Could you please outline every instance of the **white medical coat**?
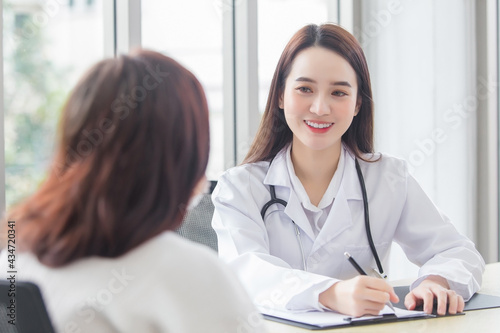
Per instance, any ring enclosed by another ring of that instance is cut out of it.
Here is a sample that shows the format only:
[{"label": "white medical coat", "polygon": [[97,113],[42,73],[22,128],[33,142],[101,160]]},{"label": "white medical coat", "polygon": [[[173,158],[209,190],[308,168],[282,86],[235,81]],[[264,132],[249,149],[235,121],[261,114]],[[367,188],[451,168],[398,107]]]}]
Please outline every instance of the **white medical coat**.
[{"label": "white medical coat", "polygon": [[[353,156],[345,147],[342,178],[329,213],[320,231],[316,234],[291,183],[287,162],[290,158],[289,149],[285,148],[272,161],[247,164],[228,169],[220,178],[212,196],[215,209],[212,224],[218,236],[219,256],[233,267],[256,304],[277,309],[298,310],[323,309],[318,300],[319,294],[338,281],[354,277],[359,274],[346,259],[344,253],[349,252],[363,268],[375,268],[376,264],[366,236],[362,194]],[[378,161],[369,163],[359,160],[366,186],[372,235],[379,256],[384,268],[388,268],[388,258],[392,241],[397,242],[401,246],[409,260],[419,266],[419,277],[410,288],[416,287],[427,275],[439,275],[447,279],[451,288],[467,300],[480,288],[484,266],[484,261],[472,242],[456,230],[447,217],[440,212],[409,173],[405,161],[384,154]],[[277,198],[288,201],[286,208],[277,204],[270,205],[263,221],[260,210],[270,199],[269,185],[275,185]],[[308,271],[303,271],[302,256],[292,220],[298,225]],[[376,154],[373,160],[381,156]]]}]

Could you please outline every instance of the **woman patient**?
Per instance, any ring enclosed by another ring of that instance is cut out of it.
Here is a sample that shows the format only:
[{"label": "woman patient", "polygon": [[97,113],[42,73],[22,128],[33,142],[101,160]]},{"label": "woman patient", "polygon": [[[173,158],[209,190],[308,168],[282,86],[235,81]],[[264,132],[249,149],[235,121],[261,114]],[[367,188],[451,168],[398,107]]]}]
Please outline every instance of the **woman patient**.
[{"label": "woman patient", "polygon": [[[129,55],[101,61],[87,72],[73,90],[63,110],[56,154],[47,178],[33,195],[13,209],[7,216],[16,222],[18,280],[30,280],[39,285],[55,328],[62,332],[261,332],[263,322],[237,280],[211,250],[182,239],[173,232],[180,224],[192,200],[205,186],[205,174],[209,153],[209,119],[206,99],[202,88],[195,76],[172,59],[155,52],[141,50]],[[2,251],[1,270],[6,273],[6,251]]]}]

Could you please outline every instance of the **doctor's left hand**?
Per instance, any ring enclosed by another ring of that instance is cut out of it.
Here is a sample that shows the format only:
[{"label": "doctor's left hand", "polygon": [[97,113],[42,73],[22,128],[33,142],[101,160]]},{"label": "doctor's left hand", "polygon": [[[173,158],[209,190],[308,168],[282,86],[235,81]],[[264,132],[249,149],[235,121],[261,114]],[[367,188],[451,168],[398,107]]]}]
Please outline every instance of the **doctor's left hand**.
[{"label": "doctor's left hand", "polygon": [[430,314],[432,312],[434,304],[434,299],[437,299],[437,315],[445,315],[448,305],[448,314],[455,314],[458,312],[463,312],[464,308],[464,299],[454,291],[449,289],[449,285],[446,279],[440,276],[432,275],[424,280],[405,297],[405,301],[404,303],[407,309],[413,310],[418,306],[423,305],[423,311]]}]

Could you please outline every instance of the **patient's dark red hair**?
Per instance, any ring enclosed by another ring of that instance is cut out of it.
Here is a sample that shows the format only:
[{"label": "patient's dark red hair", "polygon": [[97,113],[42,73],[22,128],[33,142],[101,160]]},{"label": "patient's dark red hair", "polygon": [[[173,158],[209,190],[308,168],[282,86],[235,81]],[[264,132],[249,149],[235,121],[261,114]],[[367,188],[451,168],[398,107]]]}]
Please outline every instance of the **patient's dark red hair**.
[{"label": "patient's dark red hair", "polygon": [[175,229],[181,222],[194,187],[204,175],[209,156],[209,131],[207,102],[202,88],[195,76],[171,58],[152,51],[140,50],[129,55],[101,61],[88,71],[73,90],[63,110],[57,152],[47,178],[36,192],[7,215],[15,221],[21,250],[30,251],[44,264],[55,267],[89,256],[118,257],[163,231]]}]

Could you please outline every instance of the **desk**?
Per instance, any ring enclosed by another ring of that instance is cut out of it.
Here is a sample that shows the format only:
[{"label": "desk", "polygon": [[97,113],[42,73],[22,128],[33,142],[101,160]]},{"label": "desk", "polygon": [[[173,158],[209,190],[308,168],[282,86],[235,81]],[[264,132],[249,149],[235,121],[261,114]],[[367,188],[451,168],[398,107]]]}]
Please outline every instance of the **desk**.
[{"label": "desk", "polygon": [[[427,333],[436,332],[448,332],[452,333],[461,332],[467,333],[478,332],[485,333],[497,331],[500,326],[500,308],[469,311],[464,316],[446,317],[380,324],[323,330],[319,332],[334,332],[338,333],[347,332],[369,332],[374,333],[378,332],[382,333],[393,332],[423,332]],[[487,264],[483,279],[482,287],[478,293],[500,296],[500,263]],[[266,327],[270,333],[291,333],[316,332],[313,331],[271,321],[265,319]],[[390,282],[394,286],[409,285],[412,281],[406,280]]]}]

